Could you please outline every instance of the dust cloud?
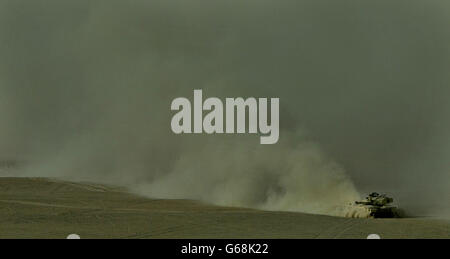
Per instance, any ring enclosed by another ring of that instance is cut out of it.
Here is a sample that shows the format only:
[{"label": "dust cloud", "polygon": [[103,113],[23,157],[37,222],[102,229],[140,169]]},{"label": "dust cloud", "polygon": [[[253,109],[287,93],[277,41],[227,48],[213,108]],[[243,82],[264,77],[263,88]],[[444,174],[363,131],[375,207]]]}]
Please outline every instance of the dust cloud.
[{"label": "dust cloud", "polygon": [[[418,214],[444,215],[449,209],[449,118],[450,20],[450,5],[442,1],[196,1],[55,1],[4,0],[0,2],[0,153],[2,160],[17,160],[21,166],[10,174],[22,176],[38,176],[101,182],[128,186],[134,192],[158,198],[189,198],[224,205],[330,214],[335,214],[335,207],[359,198],[359,192],[384,191],[394,195],[402,206]],[[170,101],[181,96],[192,98],[192,89],[202,89],[206,96],[229,97],[280,97],[280,143],[270,146],[260,145],[254,135],[174,135],[170,129]]]}]

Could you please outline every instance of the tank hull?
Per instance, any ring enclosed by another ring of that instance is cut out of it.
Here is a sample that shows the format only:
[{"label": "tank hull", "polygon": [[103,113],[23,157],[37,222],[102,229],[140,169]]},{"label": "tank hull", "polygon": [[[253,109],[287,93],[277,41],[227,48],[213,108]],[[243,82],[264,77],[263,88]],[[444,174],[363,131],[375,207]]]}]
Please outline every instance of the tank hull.
[{"label": "tank hull", "polygon": [[352,205],[347,208],[345,215],[346,217],[355,218],[400,218],[404,216],[402,212],[397,207],[393,206],[384,206],[378,207],[380,206],[365,205],[361,205],[357,204],[359,205]]}]

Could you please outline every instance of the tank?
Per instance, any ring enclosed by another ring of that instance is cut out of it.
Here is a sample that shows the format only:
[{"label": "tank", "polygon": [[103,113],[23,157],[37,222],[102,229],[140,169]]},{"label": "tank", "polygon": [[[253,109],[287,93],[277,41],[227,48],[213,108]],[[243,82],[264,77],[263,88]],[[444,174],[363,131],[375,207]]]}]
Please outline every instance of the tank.
[{"label": "tank", "polygon": [[390,197],[384,194],[380,194],[373,192],[367,196],[364,200],[360,201],[356,201],[352,204],[347,212],[347,217],[353,217],[376,218],[398,218],[402,217],[402,212],[398,208],[392,204],[394,200]]}]

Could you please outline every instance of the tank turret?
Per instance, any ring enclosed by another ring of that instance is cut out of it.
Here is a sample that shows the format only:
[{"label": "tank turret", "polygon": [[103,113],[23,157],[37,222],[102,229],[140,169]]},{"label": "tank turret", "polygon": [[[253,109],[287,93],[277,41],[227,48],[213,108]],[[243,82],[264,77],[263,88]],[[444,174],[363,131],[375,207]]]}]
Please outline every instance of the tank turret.
[{"label": "tank turret", "polygon": [[359,204],[366,205],[381,206],[379,207],[387,205],[393,202],[393,198],[388,197],[384,194],[381,195],[375,192],[374,192],[370,194],[369,195],[365,200],[361,201],[357,201],[354,203]]}]

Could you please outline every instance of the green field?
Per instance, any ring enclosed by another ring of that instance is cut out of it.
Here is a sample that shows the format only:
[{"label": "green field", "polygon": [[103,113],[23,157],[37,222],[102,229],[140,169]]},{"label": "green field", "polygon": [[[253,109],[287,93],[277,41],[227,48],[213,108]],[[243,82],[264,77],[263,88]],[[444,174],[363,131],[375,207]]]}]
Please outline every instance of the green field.
[{"label": "green field", "polygon": [[78,234],[83,238],[366,238],[368,234],[377,233],[383,238],[450,238],[450,221],[424,218],[390,219],[353,219],[285,212],[271,212],[240,208],[219,207],[188,200],[171,200],[151,199],[131,194],[120,188],[108,187],[102,185],[66,182],[39,178],[0,178],[0,238],[65,238],[72,233]]}]

